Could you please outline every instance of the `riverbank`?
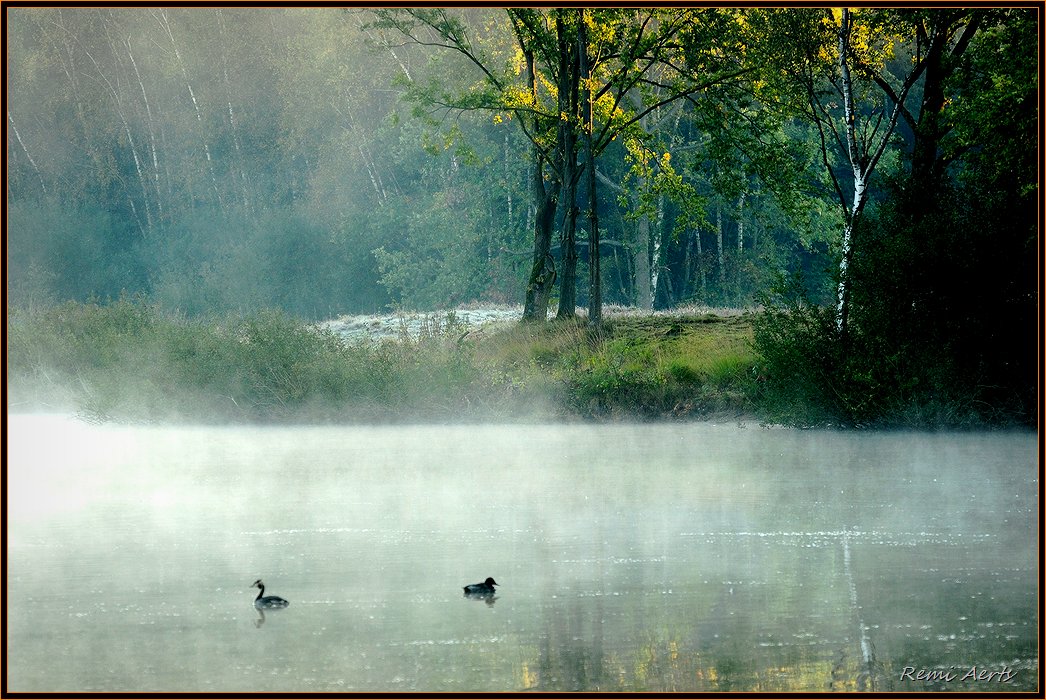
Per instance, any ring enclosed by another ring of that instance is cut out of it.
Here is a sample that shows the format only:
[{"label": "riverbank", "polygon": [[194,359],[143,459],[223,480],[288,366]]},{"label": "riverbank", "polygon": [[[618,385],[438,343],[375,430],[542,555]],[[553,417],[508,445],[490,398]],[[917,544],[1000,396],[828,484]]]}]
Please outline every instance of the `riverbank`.
[{"label": "riverbank", "polygon": [[[211,319],[187,318],[142,302],[123,300],[105,305],[72,303],[39,310],[11,309],[8,316],[8,410],[22,412],[71,412],[90,422],[305,423],[696,420],[745,421],[805,426],[846,424],[815,391],[796,391],[796,379],[767,368],[753,340],[762,312],[696,308],[645,314],[632,309],[609,309],[603,328],[594,332],[582,318],[538,324],[519,323],[520,308],[460,309],[450,312],[341,318],[309,325],[277,312]],[[966,428],[1021,424],[1013,421],[980,421],[958,410],[919,411],[904,406],[867,427]]]},{"label": "riverbank", "polygon": [[640,314],[628,309],[612,309],[600,333],[589,330],[582,319],[534,325],[518,323],[518,309],[465,309],[442,313],[342,319],[309,326],[272,311],[243,318],[202,320],[170,314],[148,304],[124,300],[106,305],[69,303],[52,309],[9,312],[9,409],[22,411],[66,409],[92,421],[305,422],[688,419],[716,417],[734,419],[755,414],[758,383],[750,313],[696,310],[672,314]]}]

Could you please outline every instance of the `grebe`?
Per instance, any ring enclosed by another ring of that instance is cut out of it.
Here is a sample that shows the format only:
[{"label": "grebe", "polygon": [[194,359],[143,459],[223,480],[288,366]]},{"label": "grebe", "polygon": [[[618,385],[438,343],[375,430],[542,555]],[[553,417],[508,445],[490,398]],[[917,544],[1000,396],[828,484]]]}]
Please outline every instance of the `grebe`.
[{"label": "grebe", "polygon": [[290,602],[278,596],[264,596],[265,587],[260,579],[255,581],[252,587],[258,587],[260,591],[254,602],[255,607],[260,609],[263,608],[267,609],[286,608]]}]

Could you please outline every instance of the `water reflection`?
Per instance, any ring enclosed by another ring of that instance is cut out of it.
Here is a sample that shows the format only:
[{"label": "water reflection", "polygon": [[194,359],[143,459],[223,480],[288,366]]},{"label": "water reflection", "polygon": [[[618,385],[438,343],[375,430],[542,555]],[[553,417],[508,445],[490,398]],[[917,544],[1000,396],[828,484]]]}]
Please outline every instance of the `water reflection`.
[{"label": "water reflection", "polygon": [[546,606],[544,613],[544,629],[539,642],[539,653],[534,675],[529,678],[531,684],[527,689],[541,691],[558,691],[607,690],[609,677],[612,672],[604,655],[604,637],[602,616],[587,617],[579,606]]},{"label": "water reflection", "polygon": [[499,597],[492,593],[472,593],[466,592],[462,595],[467,599],[475,601],[484,601],[487,605],[492,607],[498,598]]},{"label": "water reflection", "polygon": [[270,608],[254,607],[257,615],[253,622],[255,628],[260,628],[265,624],[267,619],[265,612],[266,608],[271,612],[273,612],[277,615],[284,614],[280,612],[282,608]]},{"label": "water reflection", "polygon": [[[39,431],[15,416],[9,438],[8,683],[12,691],[179,692],[482,692],[511,691],[755,692],[1035,690],[1038,669],[1035,528],[1038,521],[1035,435],[801,433],[704,425],[386,427],[262,429],[54,427]],[[295,603],[293,611],[246,614],[245,581],[261,572]],[[511,582],[511,592],[460,601],[460,571],[465,564]],[[921,671],[971,667],[1000,672],[1002,662],[1014,673],[994,684],[922,679]],[[72,575],[76,585],[60,590],[52,583]],[[198,583],[190,592],[176,586],[185,577]],[[483,484],[466,477],[483,465]]]}]

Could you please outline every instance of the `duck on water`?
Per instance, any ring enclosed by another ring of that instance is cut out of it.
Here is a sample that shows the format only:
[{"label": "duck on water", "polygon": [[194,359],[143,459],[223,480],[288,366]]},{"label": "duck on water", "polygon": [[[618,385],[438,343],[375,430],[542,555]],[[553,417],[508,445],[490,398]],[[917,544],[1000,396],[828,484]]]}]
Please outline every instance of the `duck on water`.
[{"label": "duck on water", "polygon": [[263,582],[259,579],[254,582],[251,587],[256,587],[260,589],[259,593],[254,602],[255,607],[261,609],[273,609],[286,608],[290,602],[278,596],[264,596],[265,588]]},{"label": "duck on water", "polygon": [[498,585],[493,578],[489,577],[482,583],[472,584],[464,586],[464,594],[467,596],[492,596],[495,592],[495,586]]}]

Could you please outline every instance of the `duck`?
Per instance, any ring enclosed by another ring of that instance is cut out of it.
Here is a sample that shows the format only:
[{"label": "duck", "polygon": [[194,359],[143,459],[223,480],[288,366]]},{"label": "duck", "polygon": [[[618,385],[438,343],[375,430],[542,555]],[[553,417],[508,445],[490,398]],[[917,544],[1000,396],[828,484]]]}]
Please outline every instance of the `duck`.
[{"label": "duck", "polygon": [[265,587],[262,581],[259,579],[253,583],[251,587],[256,587],[260,589],[259,593],[254,602],[254,606],[259,609],[274,609],[285,608],[289,606],[289,601],[278,596],[264,596]]},{"label": "duck", "polygon": [[495,592],[495,586],[498,585],[493,578],[489,577],[482,583],[472,584],[464,586],[464,594],[474,596],[492,596]]}]

